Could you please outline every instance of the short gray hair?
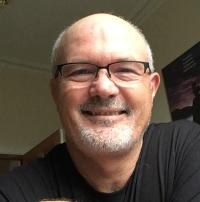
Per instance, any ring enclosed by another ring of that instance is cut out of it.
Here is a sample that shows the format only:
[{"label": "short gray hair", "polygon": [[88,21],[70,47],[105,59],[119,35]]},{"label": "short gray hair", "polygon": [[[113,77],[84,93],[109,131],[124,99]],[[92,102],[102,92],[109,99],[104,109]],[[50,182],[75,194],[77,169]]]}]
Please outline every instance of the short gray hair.
[{"label": "short gray hair", "polygon": [[51,68],[52,74],[52,76],[53,78],[56,72],[56,70],[55,66],[57,63],[58,55],[58,51],[61,46],[63,38],[68,29],[69,28],[65,28],[58,36],[55,42],[54,43],[53,48],[52,46],[51,58],[51,62],[52,70]]},{"label": "short gray hair", "polygon": [[[52,76],[53,78],[56,72],[56,67],[55,67],[57,63],[58,55],[58,51],[60,48],[62,44],[65,33],[66,34],[70,27],[72,27],[75,23],[72,24],[72,25],[66,28],[60,33],[55,41],[55,42],[52,49],[51,56],[52,74]],[[116,16],[118,17],[130,24],[131,27],[140,35],[143,40],[145,44],[148,58],[149,65],[152,72],[154,71],[153,58],[153,56],[152,51],[148,42],[146,38],[142,32],[137,26],[130,22],[126,20],[122,17]]]}]

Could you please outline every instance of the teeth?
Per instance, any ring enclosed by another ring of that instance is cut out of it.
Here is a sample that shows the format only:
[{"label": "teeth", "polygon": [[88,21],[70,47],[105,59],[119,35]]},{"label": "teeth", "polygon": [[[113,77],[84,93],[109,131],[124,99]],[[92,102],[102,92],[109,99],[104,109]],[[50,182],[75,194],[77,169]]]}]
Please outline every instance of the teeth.
[{"label": "teeth", "polygon": [[91,110],[84,110],[81,112],[88,115],[97,116],[113,116],[117,115],[126,114],[127,112],[126,110],[108,111],[110,110],[106,111],[102,110],[101,112],[101,110],[97,111],[99,110],[95,111],[97,110],[91,111],[93,110],[89,111]]},{"label": "teeth", "polygon": [[120,112],[90,112],[91,114],[95,116],[96,115],[102,115],[106,116],[113,115],[118,115],[122,113]]},{"label": "teeth", "polygon": [[113,113],[103,112],[105,113],[97,112],[92,112],[93,115],[106,115],[104,116],[109,115],[117,115],[116,111],[115,113]]}]

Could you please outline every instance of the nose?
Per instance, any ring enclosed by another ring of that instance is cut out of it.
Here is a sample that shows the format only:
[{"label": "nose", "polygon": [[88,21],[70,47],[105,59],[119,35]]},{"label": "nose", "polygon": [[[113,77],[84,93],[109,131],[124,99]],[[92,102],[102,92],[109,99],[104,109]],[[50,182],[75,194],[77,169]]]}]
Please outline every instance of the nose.
[{"label": "nose", "polygon": [[118,87],[109,77],[108,73],[106,69],[101,69],[98,73],[97,77],[92,83],[90,87],[89,92],[90,96],[99,96],[104,99],[115,96],[119,93],[119,89]]}]

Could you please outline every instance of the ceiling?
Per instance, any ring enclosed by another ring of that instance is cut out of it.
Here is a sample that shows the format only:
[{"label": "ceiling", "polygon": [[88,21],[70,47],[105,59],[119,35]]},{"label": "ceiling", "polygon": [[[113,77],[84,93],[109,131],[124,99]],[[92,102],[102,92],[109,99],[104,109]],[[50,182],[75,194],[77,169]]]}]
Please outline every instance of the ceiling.
[{"label": "ceiling", "polygon": [[135,22],[137,25],[141,25],[159,7],[165,0],[90,0],[43,0],[39,1],[27,0],[9,0],[9,3],[5,6],[0,8],[0,62],[5,62],[13,64],[17,64],[17,66],[39,69],[48,71],[49,59],[51,48],[58,34],[68,25],[79,18],[97,12],[107,12],[123,16],[128,19]]}]

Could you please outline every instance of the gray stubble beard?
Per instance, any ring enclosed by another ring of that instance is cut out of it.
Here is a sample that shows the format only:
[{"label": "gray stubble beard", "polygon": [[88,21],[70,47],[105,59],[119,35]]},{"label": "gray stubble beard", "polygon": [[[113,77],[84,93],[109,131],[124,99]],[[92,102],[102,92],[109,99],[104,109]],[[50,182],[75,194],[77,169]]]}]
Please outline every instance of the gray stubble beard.
[{"label": "gray stubble beard", "polygon": [[[106,121],[104,124],[105,124],[104,128],[100,129],[97,129],[87,128],[80,125],[79,127],[80,135],[80,139],[83,144],[94,152],[107,153],[119,153],[124,152],[130,150],[137,141],[133,138],[134,134],[134,128],[133,126],[123,125],[118,126],[111,124],[114,127],[108,126],[109,122]],[[102,124],[104,123],[99,123]]]},{"label": "gray stubble beard", "polygon": [[[93,152],[106,153],[119,153],[123,154],[131,150],[134,146],[136,144],[142,140],[145,128],[142,129],[135,125],[134,120],[132,125],[128,125],[113,122],[109,120],[100,120],[95,123],[101,127],[101,129],[95,129],[79,124],[78,127],[80,144],[89,149]],[[79,110],[89,110],[96,107],[108,107],[112,108],[116,107],[117,108],[122,109],[127,112],[127,117],[133,116],[133,110],[129,107],[127,103],[119,101],[120,100],[110,99],[103,101],[96,97],[94,100],[94,98],[89,100],[85,103],[80,106]],[[81,121],[78,122],[81,123]]]}]

